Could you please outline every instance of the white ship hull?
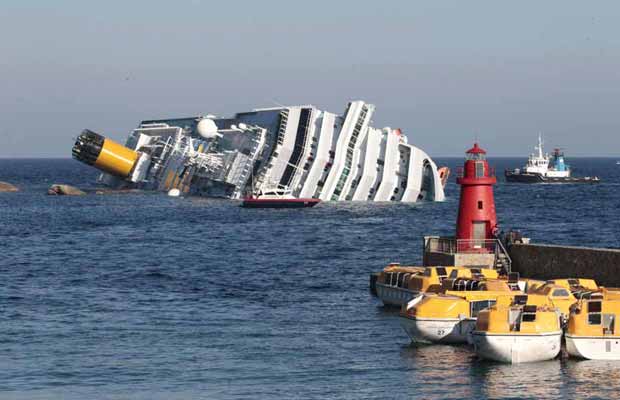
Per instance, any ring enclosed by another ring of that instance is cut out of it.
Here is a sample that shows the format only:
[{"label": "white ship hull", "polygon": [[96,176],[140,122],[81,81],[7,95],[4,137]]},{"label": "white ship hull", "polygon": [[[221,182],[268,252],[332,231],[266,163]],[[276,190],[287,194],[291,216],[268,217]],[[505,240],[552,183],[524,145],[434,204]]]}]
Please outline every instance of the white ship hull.
[{"label": "white ship hull", "polygon": [[596,360],[620,360],[620,336],[597,337],[579,336],[574,336],[566,334],[566,348],[569,355],[580,358]]},{"label": "white ship hull", "polygon": [[414,291],[404,288],[388,285],[381,283],[376,283],[377,297],[382,301],[384,305],[389,306],[401,306],[407,303],[415,297],[419,295],[419,291]]},{"label": "white ship hull", "polygon": [[495,361],[514,364],[518,363],[535,362],[549,360],[554,358],[560,353],[562,332],[560,331],[541,334],[492,334],[475,330],[472,334],[472,340],[476,353],[482,358]]},{"label": "white ship hull", "polygon": [[475,327],[476,320],[471,318],[463,319],[451,319],[447,318],[443,319],[423,318],[409,317],[401,316],[400,319],[402,327],[414,343],[464,344],[468,342],[468,335]]},{"label": "white ship hull", "polygon": [[[410,144],[400,130],[387,127],[380,129],[372,128],[371,123],[375,106],[361,101],[351,101],[342,115],[320,110],[310,105],[258,109],[237,114],[230,118],[220,118],[213,116],[144,121],[130,134],[125,147],[145,158],[132,175],[104,174],[100,182],[119,187],[166,191],[176,189],[187,194],[239,199],[270,187],[280,186],[290,188],[295,197],[315,198],[327,201],[389,201],[414,202],[422,200],[441,201],[445,199],[442,181],[434,162],[424,151]],[[98,155],[82,157],[81,161],[94,165]],[[86,154],[87,146],[80,144],[74,154]]]}]

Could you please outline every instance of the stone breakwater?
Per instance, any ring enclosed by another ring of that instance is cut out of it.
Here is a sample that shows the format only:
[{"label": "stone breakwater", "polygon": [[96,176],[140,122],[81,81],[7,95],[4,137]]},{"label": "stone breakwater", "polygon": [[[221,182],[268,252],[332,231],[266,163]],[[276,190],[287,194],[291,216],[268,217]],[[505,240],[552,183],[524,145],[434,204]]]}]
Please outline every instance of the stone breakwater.
[{"label": "stone breakwater", "polygon": [[557,278],[570,278],[577,277],[594,279],[601,285],[609,287],[620,287],[620,249],[613,249],[535,244],[513,244],[508,250],[512,260],[512,271],[519,272],[522,277],[545,280]]}]

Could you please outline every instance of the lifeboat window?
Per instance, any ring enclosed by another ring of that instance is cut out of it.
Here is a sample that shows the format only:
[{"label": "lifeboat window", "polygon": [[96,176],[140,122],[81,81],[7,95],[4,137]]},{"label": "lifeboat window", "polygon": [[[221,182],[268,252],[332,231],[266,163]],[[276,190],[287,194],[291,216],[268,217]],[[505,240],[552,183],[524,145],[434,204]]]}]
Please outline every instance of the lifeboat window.
[{"label": "lifeboat window", "polygon": [[478,201],[478,209],[481,210],[483,209],[483,201]]},{"label": "lifeboat window", "polygon": [[514,304],[517,305],[524,305],[527,303],[528,297],[527,295],[518,295],[514,297]]},{"label": "lifeboat window", "polygon": [[599,313],[590,313],[592,314],[588,314],[588,324],[591,325],[600,325],[601,323],[601,314]]},{"label": "lifeboat window", "polygon": [[471,270],[472,274],[480,274],[481,272],[482,271],[478,268],[472,268]]},{"label": "lifeboat window", "polygon": [[449,278],[452,279],[456,279],[458,276],[458,271],[456,270],[454,270],[450,273]]},{"label": "lifeboat window", "polygon": [[524,305],[523,308],[522,316],[521,318],[522,322],[531,322],[535,321],[536,317],[536,306],[534,305]]},{"label": "lifeboat window", "polygon": [[430,277],[432,275],[432,271],[431,268],[426,268],[424,272],[423,276]]},{"label": "lifeboat window", "polygon": [[447,276],[447,273],[446,269],[442,267],[438,267],[437,270],[437,274],[440,276],[445,276],[443,277]]},{"label": "lifeboat window", "polygon": [[568,282],[570,286],[577,286],[579,285],[579,281],[576,279],[568,279]]},{"label": "lifeboat window", "polygon": [[534,313],[527,313],[522,314],[522,322],[531,322],[535,321],[536,317],[536,314]]},{"label": "lifeboat window", "polygon": [[411,276],[411,274],[407,273],[404,276],[402,283],[402,287],[408,287],[408,284],[410,280]]},{"label": "lifeboat window", "polygon": [[472,301],[470,305],[470,315],[472,318],[478,316],[479,312],[492,306],[496,304],[496,300],[483,300],[479,301]]},{"label": "lifeboat window", "polygon": [[397,285],[398,287],[402,287],[404,278],[405,278],[405,274],[398,273],[397,281]]},{"label": "lifeboat window", "polygon": [[602,310],[602,303],[599,301],[591,301],[589,302],[588,303],[588,313],[600,313]]},{"label": "lifeboat window", "polygon": [[553,292],[553,296],[556,297],[565,297],[569,296],[569,294],[567,290],[563,289],[557,289]]}]

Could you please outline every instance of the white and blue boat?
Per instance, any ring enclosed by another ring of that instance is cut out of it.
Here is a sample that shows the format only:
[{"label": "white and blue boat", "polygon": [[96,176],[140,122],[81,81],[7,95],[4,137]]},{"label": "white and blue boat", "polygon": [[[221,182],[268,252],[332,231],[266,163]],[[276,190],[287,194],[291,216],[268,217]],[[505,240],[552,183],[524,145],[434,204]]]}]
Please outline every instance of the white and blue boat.
[{"label": "white and blue boat", "polygon": [[505,177],[507,182],[527,183],[597,183],[601,181],[597,176],[575,177],[571,177],[571,168],[565,161],[564,153],[557,147],[552,154],[543,153],[543,147],[542,138],[539,134],[538,142],[538,146],[535,147],[536,153],[531,154],[528,159],[527,164],[521,168],[505,171]]}]

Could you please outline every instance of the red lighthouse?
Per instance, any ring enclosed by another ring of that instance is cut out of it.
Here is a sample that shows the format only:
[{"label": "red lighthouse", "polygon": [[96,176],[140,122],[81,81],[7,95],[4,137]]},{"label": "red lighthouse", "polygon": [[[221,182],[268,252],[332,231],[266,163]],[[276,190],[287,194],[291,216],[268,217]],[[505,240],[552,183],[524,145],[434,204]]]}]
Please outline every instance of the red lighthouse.
[{"label": "red lighthouse", "polygon": [[496,177],[486,161],[486,152],[475,143],[473,147],[466,152],[466,159],[462,171],[458,171],[457,184],[461,185],[459,210],[457,222],[457,239],[475,240],[494,239],[497,232],[497,221],[493,193],[493,186],[496,182]]}]

